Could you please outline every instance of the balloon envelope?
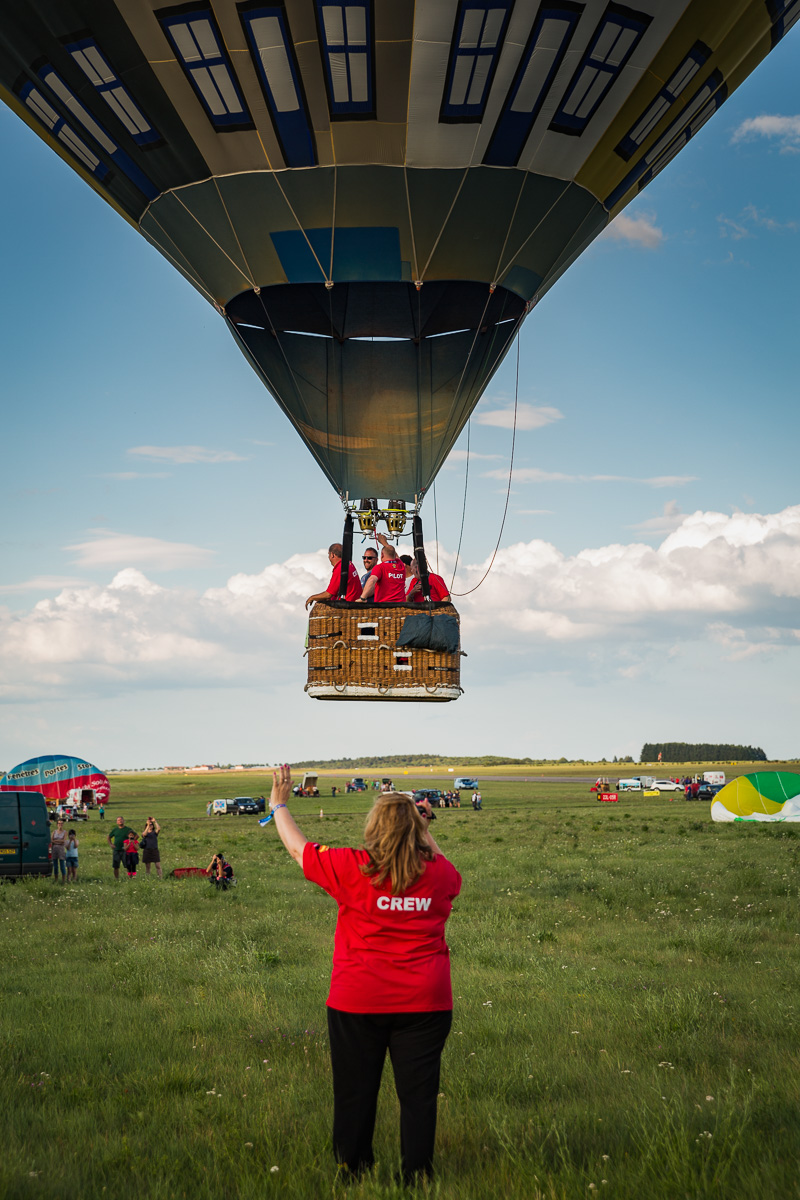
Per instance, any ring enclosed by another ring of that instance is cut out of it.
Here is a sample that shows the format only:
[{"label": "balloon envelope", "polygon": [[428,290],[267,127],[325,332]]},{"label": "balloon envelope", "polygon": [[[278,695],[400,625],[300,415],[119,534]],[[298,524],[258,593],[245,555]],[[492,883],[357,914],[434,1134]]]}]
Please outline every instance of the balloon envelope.
[{"label": "balloon envelope", "polygon": [[164,6],[148,0],[30,0],[5,6],[0,17],[0,96],[221,311],[241,348],[340,494],[415,499],[427,490],[529,310],[598,233],[670,161],[786,32],[800,11],[796,0],[637,0],[629,4],[591,0],[350,0],[346,5],[319,0],[205,0]]},{"label": "balloon envelope", "polygon": [[67,799],[69,793],[75,789],[94,789],[96,803],[107,803],[109,796],[110,786],[107,776],[95,766],[79,758],[62,755],[46,755],[26,760],[0,778],[0,791],[14,791],[23,790],[38,791],[49,801],[56,803]]},{"label": "balloon envelope", "polygon": [[795,773],[765,771],[737,777],[718,792],[711,805],[711,815],[714,820],[723,822],[740,821],[777,822],[800,821],[800,775]]}]

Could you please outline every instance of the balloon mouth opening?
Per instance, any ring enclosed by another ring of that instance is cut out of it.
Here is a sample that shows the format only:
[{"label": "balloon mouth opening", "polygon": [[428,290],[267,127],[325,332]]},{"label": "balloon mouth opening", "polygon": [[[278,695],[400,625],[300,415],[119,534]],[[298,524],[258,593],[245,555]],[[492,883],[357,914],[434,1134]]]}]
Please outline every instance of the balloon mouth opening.
[{"label": "balloon mouth opening", "polygon": [[490,288],[486,283],[469,281],[434,281],[419,289],[411,282],[360,281],[340,283],[329,289],[324,283],[291,283],[251,289],[238,294],[226,305],[225,314],[234,328],[261,330],[275,335],[283,333],[343,341],[403,342],[470,333],[486,334],[499,326],[508,326],[508,332],[526,313],[526,301],[501,285]]}]

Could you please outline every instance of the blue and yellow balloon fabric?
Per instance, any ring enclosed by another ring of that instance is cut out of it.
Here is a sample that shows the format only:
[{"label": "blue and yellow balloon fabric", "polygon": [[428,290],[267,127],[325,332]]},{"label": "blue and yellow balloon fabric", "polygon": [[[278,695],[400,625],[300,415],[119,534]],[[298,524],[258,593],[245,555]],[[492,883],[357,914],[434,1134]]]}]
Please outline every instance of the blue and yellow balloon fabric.
[{"label": "blue and yellow balloon fabric", "polygon": [[766,822],[800,822],[800,774],[768,771],[738,777],[726,785],[716,796],[711,805],[711,815],[714,821],[724,822],[737,821]]}]

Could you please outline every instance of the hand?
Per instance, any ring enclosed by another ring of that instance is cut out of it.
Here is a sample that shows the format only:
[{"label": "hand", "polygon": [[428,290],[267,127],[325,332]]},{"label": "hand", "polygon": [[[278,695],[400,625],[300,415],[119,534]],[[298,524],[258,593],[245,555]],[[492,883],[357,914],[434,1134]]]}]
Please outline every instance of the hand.
[{"label": "hand", "polygon": [[273,771],[273,785],[269,802],[271,811],[280,804],[287,804],[291,794],[292,785],[290,768],[288,764],[283,764],[275,771]]},{"label": "hand", "polygon": [[416,805],[421,814],[425,819],[430,820],[431,816],[431,805],[429,799],[425,799]]},{"label": "hand", "polygon": [[305,609],[309,609],[311,605],[315,602],[315,596],[310,596],[305,603]]}]

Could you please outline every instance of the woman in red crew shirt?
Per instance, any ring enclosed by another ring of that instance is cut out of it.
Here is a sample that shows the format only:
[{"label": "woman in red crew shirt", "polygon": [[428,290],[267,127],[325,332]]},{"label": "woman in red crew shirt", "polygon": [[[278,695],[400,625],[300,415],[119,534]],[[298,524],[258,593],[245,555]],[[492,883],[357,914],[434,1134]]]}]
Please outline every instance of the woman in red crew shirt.
[{"label": "woman in red crew shirt", "polygon": [[432,1172],[441,1054],[453,1020],[449,954],[443,929],[461,887],[461,875],[441,853],[429,830],[430,805],[423,816],[409,796],[392,792],[378,796],[366,822],[363,849],[336,849],[308,842],[290,814],[291,776],[288,765],[275,772],[270,806],[281,841],[309,879],[329,893],[339,906],[327,1010],[334,1088],[333,1150],[337,1161],[355,1175],[369,1169],[374,1161],[372,1142],[380,1080],[387,1048],[391,1058],[401,1113],[401,1154],[403,1177],[407,1181]]}]

